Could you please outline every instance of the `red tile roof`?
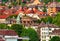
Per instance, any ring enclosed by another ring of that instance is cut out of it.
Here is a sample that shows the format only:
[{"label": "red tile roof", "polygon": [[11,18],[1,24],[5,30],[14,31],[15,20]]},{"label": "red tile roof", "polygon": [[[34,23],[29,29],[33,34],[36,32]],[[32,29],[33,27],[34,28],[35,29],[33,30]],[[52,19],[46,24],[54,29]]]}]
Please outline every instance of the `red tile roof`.
[{"label": "red tile roof", "polygon": [[3,13],[5,10],[3,9],[1,10],[0,11],[1,12]]},{"label": "red tile roof", "polygon": [[0,19],[5,19],[10,15],[0,15]]},{"label": "red tile roof", "polygon": [[38,10],[39,9],[33,8],[34,13],[36,13]]},{"label": "red tile roof", "polygon": [[55,28],[59,28],[59,27],[53,24],[48,24],[50,23],[45,24],[44,22],[41,22],[39,26],[40,27],[44,27]]},{"label": "red tile roof", "polygon": [[12,11],[10,10],[6,10],[2,13],[5,14],[12,14]]},{"label": "red tile roof", "polygon": [[12,36],[16,36],[18,34],[13,30],[6,30],[2,29],[4,30],[0,30],[0,35],[5,35]]},{"label": "red tile roof", "polygon": [[60,35],[60,29],[57,29],[53,30],[51,34],[54,35]]},{"label": "red tile roof", "polygon": [[4,38],[3,40],[1,36],[0,38],[0,41],[4,41]]},{"label": "red tile roof", "polygon": [[60,2],[50,2],[45,6],[52,7],[60,7]]},{"label": "red tile roof", "polygon": [[19,11],[19,10],[15,13],[18,14],[24,11]]},{"label": "red tile roof", "polygon": [[38,11],[37,13],[41,15],[46,14],[45,12]]},{"label": "red tile roof", "polygon": [[27,9],[25,13],[28,14],[33,13],[33,12],[32,8],[28,8],[30,9]]},{"label": "red tile roof", "polygon": [[20,12],[24,12],[21,6],[16,12],[16,14],[19,14]]}]

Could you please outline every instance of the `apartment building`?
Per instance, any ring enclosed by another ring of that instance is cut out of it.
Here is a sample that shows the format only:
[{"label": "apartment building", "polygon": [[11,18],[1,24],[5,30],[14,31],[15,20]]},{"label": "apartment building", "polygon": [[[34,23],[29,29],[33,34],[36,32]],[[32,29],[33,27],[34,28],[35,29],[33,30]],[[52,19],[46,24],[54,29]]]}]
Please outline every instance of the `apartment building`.
[{"label": "apartment building", "polygon": [[53,36],[59,36],[60,38],[60,29],[56,30],[58,29],[56,29],[52,31],[52,34],[51,32],[49,36],[50,36],[51,39]]},{"label": "apartment building", "polygon": [[[46,24],[42,22],[39,26],[40,29],[40,39],[41,39],[41,41],[49,41],[50,40],[50,37],[52,35],[51,33],[56,29],[56,30],[59,30],[60,29],[59,27],[53,24]],[[51,35],[50,35],[51,34]]]}]

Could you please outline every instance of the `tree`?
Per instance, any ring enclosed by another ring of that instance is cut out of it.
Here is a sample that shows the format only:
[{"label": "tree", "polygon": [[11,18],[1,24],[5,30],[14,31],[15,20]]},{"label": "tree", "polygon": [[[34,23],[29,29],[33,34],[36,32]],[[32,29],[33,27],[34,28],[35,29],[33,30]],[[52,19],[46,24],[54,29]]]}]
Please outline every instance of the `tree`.
[{"label": "tree", "polygon": [[12,15],[7,18],[17,18],[17,15]]},{"label": "tree", "polygon": [[0,29],[8,29],[10,27],[5,24],[0,24]]},{"label": "tree", "polygon": [[14,6],[17,6],[17,2],[12,2],[13,7]]},{"label": "tree", "polygon": [[51,38],[50,41],[60,41],[60,37],[59,36],[55,36]]},{"label": "tree", "polygon": [[41,22],[44,21],[42,22],[46,23],[46,19],[45,18],[41,18]]},{"label": "tree", "polygon": [[53,19],[51,16],[47,16],[45,19],[46,23],[52,23]]},{"label": "tree", "polygon": [[38,23],[41,23],[41,19],[39,19],[34,22]]},{"label": "tree", "polygon": [[48,2],[52,2],[54,0],[40,0],[46,4],[48,4]]},{"label": "tree", "polygon": [[13,5],[9,5],[8,8],[10,9],[12,6]]},{"label": "tree", "polygon": [[39,38],[37,33],[34,29],[30,28],[26,29],[25,28],[21,35],[24,36],[26,36],[30,38],[30,41],[39,41]]},{"label": "tree", "polygon": [[50,0],[43,0],[43,1],[46,5],[49,1]]},{"label": "tree", "polygon": [[1,6],[5,6],[5,3],[1,3]]},{"label": "tree", "polygon": [[11,27],[11,29],[16,31],[19,36],[20,36],[23,30],[23,25],[19,24],[13,24]]},{"label": "tree", "polygon": [[7,2],[9,0],[2,0],[2,2]]},{"label": "tree", "polygon": [[60,2],[60,0],[55,0],[58,2]]},{"label": "tree", "polygon": [[52,23],[56,25],[60,26],[60,22],[59,24],[60,20],[60,12],[57,13],[57,14],[53,19]]},{"label": "tree", "polygon": [[43,9],[44,7],[43,12],[47,12],[46,6],[44,4],[44,6]]}]

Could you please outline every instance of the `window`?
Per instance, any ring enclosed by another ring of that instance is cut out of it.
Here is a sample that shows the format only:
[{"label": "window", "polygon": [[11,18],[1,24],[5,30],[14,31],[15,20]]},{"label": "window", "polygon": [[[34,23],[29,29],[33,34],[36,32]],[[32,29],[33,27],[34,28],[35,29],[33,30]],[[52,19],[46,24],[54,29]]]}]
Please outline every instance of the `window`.
[{"label": "window", "polygon": [[44,30],[49,30],[47,28]]},{"label": "window", "polygon": [[42,30],[44,30],[43,27]]},{"label": "window", "polygon": [[43,35],[43,32],[42,33]]},{"label": "window", "polygon": [[48,32],[45,33],[48,34]]},{"label": "window", "polygon": [[51,28],[48,29],[51,30]]},{"label": "window", "polygon": [[43,36],[42,37],[43,39]]},{"label": "window", "polygon": [[26,23],[26,21],[22,21],[25,23]]},{"label": "window", "polygon": [[41,41],[45,41],[47,40],[43,40]]},{"label": "window", "polygon": [[51,36],[50,37],[51,39]]},{"label": "window", "polygon": [[30,21],[27,22],[30,23]]},{"label": "window", "polygon": [[46,39],[46,36],[42,36],[42,38]]},{"label": "window", "polygon": [[48,33],[51,34],[51,32]]}]

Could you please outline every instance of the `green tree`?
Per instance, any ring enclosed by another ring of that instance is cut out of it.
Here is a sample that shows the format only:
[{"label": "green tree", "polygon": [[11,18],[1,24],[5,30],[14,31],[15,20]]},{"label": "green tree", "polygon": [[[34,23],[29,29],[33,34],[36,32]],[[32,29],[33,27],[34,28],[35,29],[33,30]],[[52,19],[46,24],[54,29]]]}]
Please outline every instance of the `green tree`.
[{"label": "green tree", "polygon": [[45,19],[46,23],[52,23],[53,19],[51,16],[47,16]]},{"label": "green tree", "polygon": [[60,0],[55,0],[58,2],[60,2]]},{"label": "green tree", "polygon": [[23,25],[19,24],[13,24],[11,27],[11,29],[16,31],[19,36],[20,36],[23,30]]},{"label": "green tree", "polygon": [[6,29],[11,28],[5,24],[0,24],[0,29]]},{"label": "green tree", "polygon": [[13,7],[14,6],[17,6],[17,2],[12,2]]},{"label": "green tree", "polygon": [[46,6],[44,4],[44,6],[43,9],[44,7],[43,12],[47,12]]},{"label": "green tree", "polygon": [[46,23],[46,19],[45,18],[41,18],[41,22],[44,21],[42,22]]},{"label": "green tree", "polygon": [[7,2],[9,0],[2,0],[2,2]]},{"label": "green tree", "polygon": [[57,13],[57,14],[53,19],[52,23],[56,25],[60,26],[60,12]]},{"label": "green tree", "polygon": [[52,2],[54,0],[42,0],[42,2],[45,2],[43,3],[48,4],[48,2]]},{"label": "green tree", "polygon": [[41,23],[41,19],[39,19],[34,22],[36,23]]},{"label": "green tree", "polygon": [[49,1],[50,0],[43,0],[43,1],[46,5]]},{"label": "green tree", "polygon": [[1,6],[5,6],[5,3],[2,3]]},{"label": "green tree", "polygon": [[43,21],[45,23],[52,23],[53,19],[51,16],[46,16],[48,17],[42,18],[36,21],[36,23],[41,23]]},{"label": "green tree", "polygon": [[17,15],[12,15],[7,18],[17,18]]},{"label": "green tree", "polygon": [[24,36],[28,36],[30,39],[30,41],[39,41],[39,38],[37,33],[34,29],[30,28],[26,29],[22,32],[22,34],[20,35]]},{"label": "green tree", "polygon": [[60,41],[60,37],[59,36],[55,36],[51,38],[50,41]]},{"label": "green tree", "polygon": [[9,5],[8,8],[11,8],[12,6],[13,5]]}]

